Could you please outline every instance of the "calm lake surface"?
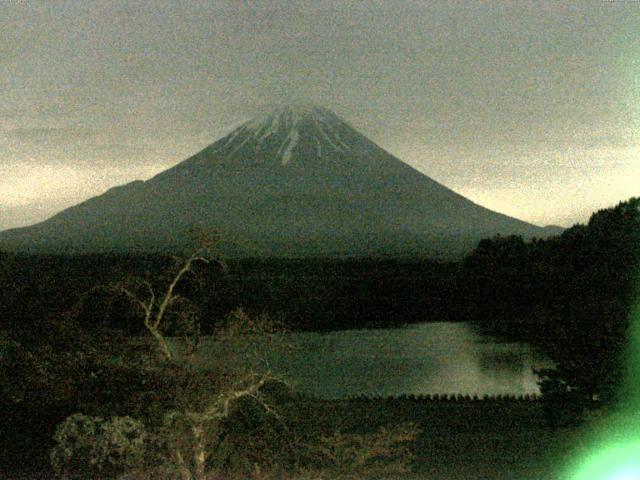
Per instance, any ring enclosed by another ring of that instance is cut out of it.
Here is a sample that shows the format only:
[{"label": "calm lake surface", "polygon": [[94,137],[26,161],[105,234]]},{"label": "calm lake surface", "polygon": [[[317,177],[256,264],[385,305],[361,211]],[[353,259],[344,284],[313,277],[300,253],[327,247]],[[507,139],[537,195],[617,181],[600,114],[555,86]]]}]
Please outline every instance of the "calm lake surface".
[{"label": "calm lake surface", "polygon": [[431,322],[390,329],[352,330],[323,333],[292,333],[286,335],[286,341],[295,347],[285,355],[280,354],[270,355],[269,362],[273,372],[284,377],[300,391],[323,398],[342,398],[359,394],[387,396],[405,394],[500,394],[531,394],[540,393],[531,367],[551,366],[550,362],[525,344],[501,342],[493,338],[480,335],[467,323]]}]

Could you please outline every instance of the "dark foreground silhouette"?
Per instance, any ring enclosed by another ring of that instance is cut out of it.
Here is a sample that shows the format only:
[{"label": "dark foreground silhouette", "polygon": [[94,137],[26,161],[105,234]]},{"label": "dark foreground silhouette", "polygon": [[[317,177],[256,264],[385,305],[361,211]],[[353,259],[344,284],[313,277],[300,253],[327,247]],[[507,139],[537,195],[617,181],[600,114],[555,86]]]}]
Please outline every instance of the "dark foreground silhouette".
[{"label": "dark foreground silhouette", "polygon": [[[448,401],[407,398],[324,402],[303,398],[287,389],[269,389],[254,378],[243,391],[226,387],[237,371],[195,371],[188,362],[158,361],[157,347],[141,319],[143,311],[113,286],[135,277],[135,294],[144,301],[151,300],[146,285],[164,293],[174,278],[180,259],[156,256],[27,256],[0,254],[1,381],[0,406],[5,415],[0,425],[2,469],[9,478],[29,469],[40,477],[52,474],[49,454],[56,445],[53,434],[69,416],[79,413],[93,419],[82,424],[106,432],[126,425],[107,419],[130,417],[157,435],[168,412],[202,411],[200,402],[219,392],[248,391],[258,397],[243,399],[216,434],[227,450],[221,464],[234,471],[268,472],[278,468],[314,468],[328,475],[326,454],[350,462],[347,451],[385,446],[384,462],[394,468],[409,468],[430,478],[458,478],[465,472],[482,472],[478,478],[551,478],[552,466],[567,445],[578,441],[580,420],[617,400],[640,259],[640,199],[633,199],[594,214],[587,225],[576,225],[555,238],[526,242],[517,236],[486,239],[461,263],[439,263],[422,260],[365,259],[355,260],[248,260],[228,263],[224,269],[217,262],[197,264],[179,283],[160,329],[162,334],[197,339],[198,335],[224,332],[232,312],[246,314],[244,326],[268,317],[273,325],[292,330],[327,330],[360,327],[382,327],[416,321],[466,320],[474,322],[483,332],[536,344],[557,363],[557,368],[539,372],[543,397],[536,401],[485,400]],[[290,438],[304,439],[311,452],[291,449]],[[401,431],[378,430],[407,422],[416,424]],[[127,442],[131,446],[139,425],[133,424]],[[257,448],[247,458],[247,441]],[[220,432],[241,432],[238,438]]]}]

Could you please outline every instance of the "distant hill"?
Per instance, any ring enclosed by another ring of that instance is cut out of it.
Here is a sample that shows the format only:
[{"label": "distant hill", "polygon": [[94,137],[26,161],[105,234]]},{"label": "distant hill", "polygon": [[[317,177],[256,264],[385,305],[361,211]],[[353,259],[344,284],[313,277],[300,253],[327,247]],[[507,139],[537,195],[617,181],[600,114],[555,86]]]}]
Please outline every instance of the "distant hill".
[{"label": "distant hill", "polygon": [[306,257],[379,256],[425,256],[439,258],[457,257],[471,250],[479,239],[497,234],[545,237],[560,232],[557,228],[542,228],[481,207],[400,161],[361,134],[329,110],[312,105],[287,105],[256,117],[193,156],[147,181],[137,181],[115,188],[61,212],[41,224],[0,232],[0,249],[37,252],[164,251],[185,245],[191,228],[217,228],[226,241],[224,248],[230,256]]},{"label": "distant hill", "polygon": [[545,234],[540,237],[540,238],[544,238],[550,236],[557,236],[562,234],[566,229],[566,228],[561,226],[555,225],[547,225],[543,227],[542,228]]}]

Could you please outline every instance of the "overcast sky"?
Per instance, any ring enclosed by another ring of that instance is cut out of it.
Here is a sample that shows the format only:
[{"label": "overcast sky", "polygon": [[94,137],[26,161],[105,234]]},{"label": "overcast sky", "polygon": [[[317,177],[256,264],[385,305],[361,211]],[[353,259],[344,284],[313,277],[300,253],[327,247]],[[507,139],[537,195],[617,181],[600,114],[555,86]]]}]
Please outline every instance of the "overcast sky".
[{"label": "overcast sky", "polygon": [[590,212],[640,193],[640,1],[524,2],[443,1],[439,2],[292,2],[60,1],[0,0],[0,228],[28,225],[115,185],[149,177],[190,156],[249,118],[265,105],[292,100],[310,100],[331,109],[384,148],[426,174],[480,204],[533,223],[566,225],[587,221]]}]

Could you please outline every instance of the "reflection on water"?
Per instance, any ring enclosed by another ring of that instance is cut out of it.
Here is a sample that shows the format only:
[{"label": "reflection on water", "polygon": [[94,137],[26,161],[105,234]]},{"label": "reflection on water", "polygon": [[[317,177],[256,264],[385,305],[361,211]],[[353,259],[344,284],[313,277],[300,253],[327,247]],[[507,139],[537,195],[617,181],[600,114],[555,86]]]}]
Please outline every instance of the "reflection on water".
[{"label": "reflection on water", "polygon": [[494,394],[530,394],[539,392],[531,367],[549,366],[548,362],[525,344],[500,342],[479,335],[466,323],[437,322],[420,324],[397,329],[355,330],[326,333],[300,333],[287,335],[296,348],[285,356],[275,356],[269,360],[274,371],[289,378],[302,391],[326,398],[337,398],[360,394],[381,395],[454,393],[475,395]]}]

